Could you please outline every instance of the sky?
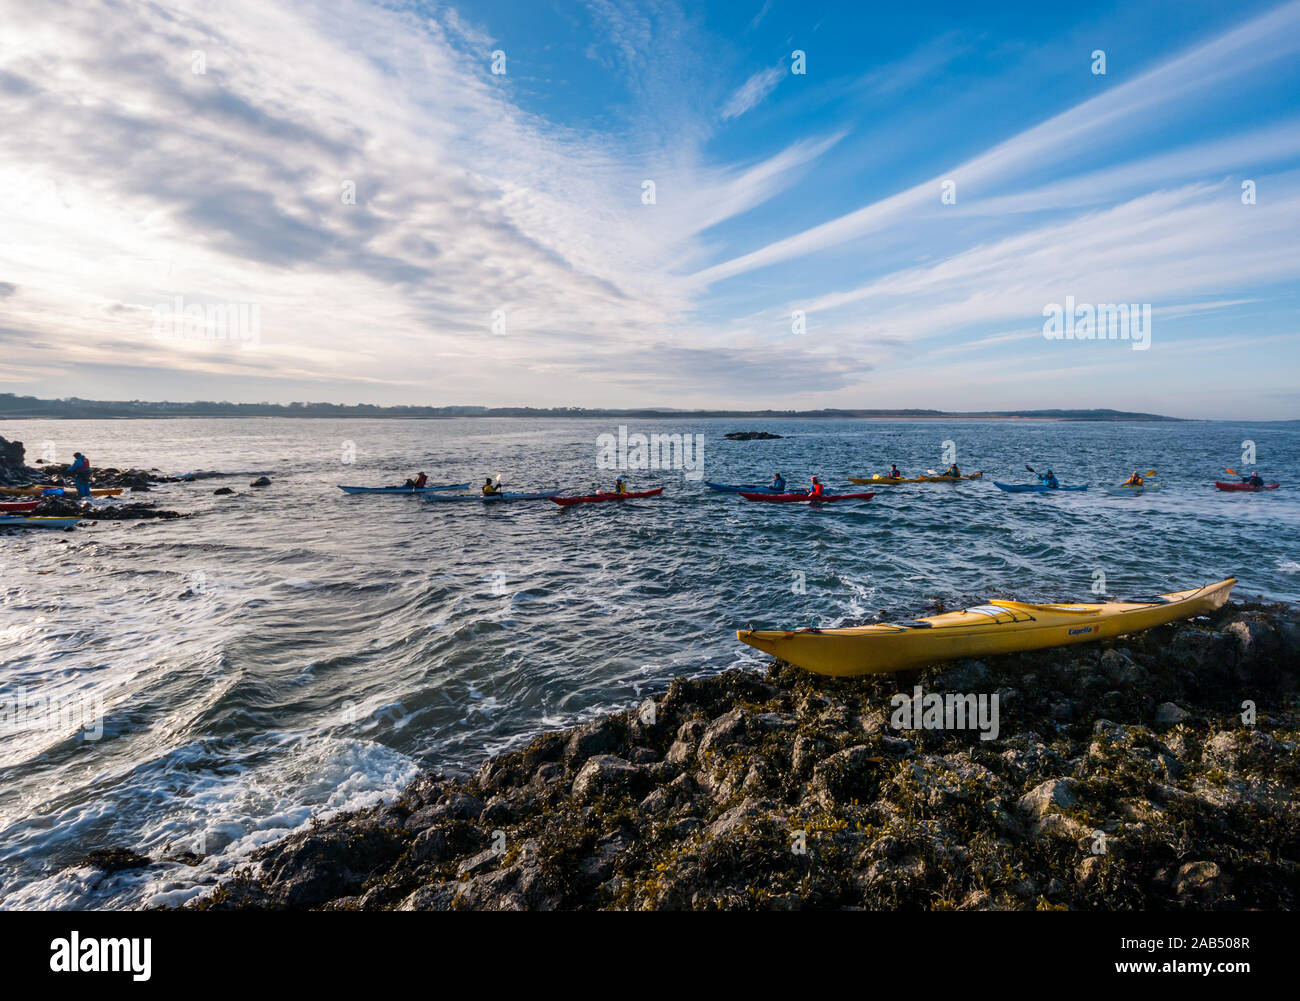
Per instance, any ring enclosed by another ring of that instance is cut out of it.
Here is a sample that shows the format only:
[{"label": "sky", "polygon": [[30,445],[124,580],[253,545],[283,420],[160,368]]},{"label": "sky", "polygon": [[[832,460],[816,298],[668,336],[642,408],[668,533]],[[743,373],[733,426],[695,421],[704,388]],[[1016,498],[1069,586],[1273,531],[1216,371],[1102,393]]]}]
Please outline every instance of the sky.
[{"label": "sky", "polygon": [[[864,4],[785,0],[479,0],[457,3],[339,0],[42,0],[0,0],[0,391],[49,397],[505,406],[1004,409],[1106,407],[1208,419],[1300,418],[1300,3],[1213,2]],[[1106,304],[1131,304],[1149,323],[1104,340],[1045,335],[1055,306],[1080,318]]]}]

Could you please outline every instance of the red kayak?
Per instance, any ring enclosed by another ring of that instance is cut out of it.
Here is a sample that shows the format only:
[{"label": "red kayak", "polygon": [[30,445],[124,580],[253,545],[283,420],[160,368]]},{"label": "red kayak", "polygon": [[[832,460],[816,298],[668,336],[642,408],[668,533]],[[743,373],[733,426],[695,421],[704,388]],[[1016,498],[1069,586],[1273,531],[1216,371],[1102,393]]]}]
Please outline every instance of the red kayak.
[{"label": "red kayak", "polygon": [[39,500],[27,502],[0,502],[0,512],[11,513],[23,513],[32,511],[42,502]]},{"label": "red kayak", "polygon": [[786,503],[797,502],[811,502],[822,503],[849,500],[869,500],[875,496],[875,492],[838,494],[823,494],[819,498],[807,493],[794,493],[772,494],[741,492],[740,496],[751,501]]},{"label": "red kayak", "polygon": [[548,498],[557,504],[565,507],[578,504],[611,501],[621,501],[629,499],[643,498],[662,494],[664,488],[657,488],[652,490],[637,492],[630,492],[622,494],[604,492],[591,495],[568,497],[554,497]]},{"label": "red kayak", "polygon": [[1265,484],[1261,486],[1254,486],[1241,482],[1227,482],[1215,481],[1215,485],[1219,490],[1226,491],[1242,491],[1255,492],[1278,489],[1281,484],[1277,483]]}]

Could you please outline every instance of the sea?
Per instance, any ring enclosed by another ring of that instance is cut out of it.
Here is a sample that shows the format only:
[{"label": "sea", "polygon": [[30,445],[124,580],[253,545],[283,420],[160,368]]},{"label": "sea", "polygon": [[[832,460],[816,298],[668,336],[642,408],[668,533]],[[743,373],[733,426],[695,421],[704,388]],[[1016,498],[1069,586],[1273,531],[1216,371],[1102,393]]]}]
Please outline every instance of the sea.
[{"label": "sea", "polygon": [[[393,798],[421,768],[458,775],[540,733],[634,706],[678,677],[763,668],[766,658],[735,640],[737,628],[846,625],[909,617],[1001,597],[1054,601],[1147,595],[1237,576],[1236,597],[1300,601],[1300,423],[1159,422],[480,419],[413,420],[267,418],[0,422],[0,435],[24,442],[28,457],[67,462],[79,450],[95,465],[202,477],[131,496],[188,515],[178,520],[103,521],[67,531],[0,531],[0,909],[123,909],[181,904],[208,891],[260,847],[327,815]],[[664,487],[657,498],[562,508],[548,501],[435,503],[404,495],[346,495],[338,486],[399,484],[422,470],[434,485],[500,477],[504,489],[585,494],[625,476],[633,490]],[[817,474],[830,492],[871,490],[846,481],[898,465],[909,477],[954,459],[979,481],[879,487],[873,500],[813,506],[753,503],[705,485],[763,483],[778,471],[795,487]],[[95,848],[126,847],[160,861],[111,875],[77,863]],[[1047,495],[1003,493],[992,482],[1032,483],[1028,465],[1090,490]],[[641,468],[637,435],[680,435],[694,447],[668,451],[666,468]],[[1256,468],[1280,490],[1257,494],[1216,491],[1226,469]],[[1100,487],[1154,468],[1159,491],[1112,497]],[[725,433],[764,430],[780,439],[733,442]]]}]

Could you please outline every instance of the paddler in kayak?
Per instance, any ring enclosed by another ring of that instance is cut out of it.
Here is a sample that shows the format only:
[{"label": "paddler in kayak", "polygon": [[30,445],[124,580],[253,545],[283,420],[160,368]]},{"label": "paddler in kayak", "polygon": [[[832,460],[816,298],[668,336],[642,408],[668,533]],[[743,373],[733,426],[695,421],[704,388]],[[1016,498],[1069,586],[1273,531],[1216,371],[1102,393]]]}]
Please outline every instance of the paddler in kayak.
[{"label": "paddler in kayak", "polygon": [[811,485],[807,493],[812,497],[820,497],[824,496],[824,488],[817,476],[811,476]]},{"label": "paddler in kayak", "polygon": [[886,478],[893,479],[904,479],[903,475],[896,465],[891,463],[889,470],[886,475]]},{"label": "paddler in kayak", "polygon": [[74,461],[68,468],[67,473],[73,476],[78,496],[81,500],[90,498],[90,465],[87,458],[81,452],[74,452]]},{"label": "paddler in kayak", "polygon": [[1138,471],[1133,471],[1130,477],[1124,482],[1123,486],[1130,487],[1138,487],[1142,486],[1144,482],[1143,478]]},{"label": "paddler in kayak", "polygon": [[501,492],[498,486],[495,485],[491,477],[487,477],[482,488],[482,494],[485,496],[490,496],[498,494]]},{"label": "paddler in kayak", "polygon": [[619,495],[623,495],[628,493],[627,485],[623,477],[620,476],[616,479],[614,493]]},{"label": "paddler in kayak", "polygon": [[960,478],[962,474],[957,463],[954,462],[944,471],[940,475],[944,477],[949,477]]},{"label": "paddler in kayak", "polygon": [[426,473],[420,472],[416,478],[412,479],[407,479],[403,485],[404,487],[414,489],[422,489],[427,485],[428,478]]},{"label": "paddler in kayak", "polygon": [[1046,472],[1038,475],[1039,482],[1051,489],[1059,489],[1060,485],[1052,470],[1048,469]]},{"label": "paddler in kayak", "polygon": [[769,487],[775,492],[780,493],[784,493],[786,489],[786,481],[782,475],[778,472],[774,472],[772,481]]},{"label": "paddler in kayak", "polygon": [[1249,476],[1243,476],[1241,481],[1245,484],[1257,488],[1265,486],[1264,480],[1259,475],[1257,471],[1253,471]]}]

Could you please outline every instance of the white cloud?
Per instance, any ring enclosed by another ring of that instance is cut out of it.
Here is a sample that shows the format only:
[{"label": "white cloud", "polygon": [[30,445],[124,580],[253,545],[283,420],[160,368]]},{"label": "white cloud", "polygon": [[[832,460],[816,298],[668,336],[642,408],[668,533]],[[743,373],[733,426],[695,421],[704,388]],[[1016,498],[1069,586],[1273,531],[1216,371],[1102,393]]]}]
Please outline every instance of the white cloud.
[{"label": "white cloud", "polygon": [[739,88],[729,98],[721,113],[721,117],[725,120],[735,119],[746,113],[767,97],[788,73],[783,65],[762,70],[755,73]]}]

